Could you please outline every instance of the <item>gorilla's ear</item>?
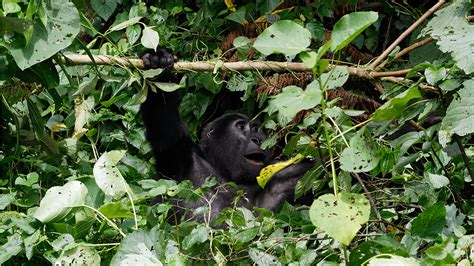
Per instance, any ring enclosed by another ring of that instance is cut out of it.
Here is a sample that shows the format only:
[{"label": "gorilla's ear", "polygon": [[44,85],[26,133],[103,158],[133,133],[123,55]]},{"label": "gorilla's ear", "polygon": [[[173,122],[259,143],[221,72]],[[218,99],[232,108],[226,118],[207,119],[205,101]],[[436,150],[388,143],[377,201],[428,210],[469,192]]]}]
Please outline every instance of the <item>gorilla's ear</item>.
[{"label": "gorilla's ear", "polygon": [[207,138],[209,139],[213,139],[215,135],[215,129],[212,127],[211,127],[206,134]]}]

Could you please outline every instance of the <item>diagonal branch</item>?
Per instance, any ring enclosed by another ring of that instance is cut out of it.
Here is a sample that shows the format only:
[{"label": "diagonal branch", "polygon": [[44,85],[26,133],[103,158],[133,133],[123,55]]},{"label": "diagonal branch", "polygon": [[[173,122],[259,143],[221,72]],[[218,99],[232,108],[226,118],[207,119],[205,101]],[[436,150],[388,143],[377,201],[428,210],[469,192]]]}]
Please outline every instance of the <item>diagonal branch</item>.
[{"label": "diagonal branch", "polygon": [[427,11],[414,23],[401,34],[383,53],[375,60],[370,64],[368,68],[371,69],[376,69],[376,68],[396,47],[397,46],[408,36],[424,21],[443,5],[446,1],[444,0],[439,0],[437,4],[436,4]]}]

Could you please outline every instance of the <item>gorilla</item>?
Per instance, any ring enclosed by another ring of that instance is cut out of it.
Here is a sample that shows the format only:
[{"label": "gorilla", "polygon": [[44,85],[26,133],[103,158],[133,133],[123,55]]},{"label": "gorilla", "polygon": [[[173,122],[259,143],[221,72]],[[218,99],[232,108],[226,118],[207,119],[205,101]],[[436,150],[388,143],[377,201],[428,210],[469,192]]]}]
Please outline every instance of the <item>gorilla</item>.
[{"label": "gorilla", "polygon": [[[149,90],[147,98],[140,109],[144,122],[146,139],[151,145],[156,161],[156,169],[162,176],[179,181],[190,180],[195,188],[200,187],[208,177],[215,177],[219,185],[206,194],[204,198],[195,202],[190,201],[178,202],[182,209],[188,209],[192,210],[204,205],[210,206],[210,220],[216,218],[223,208],[231,207],[239,190],[244,192],[245,198],[237,204],[250,209],[254,207],[265,208],[272,211],[276,210],[284,200],[293,198],[296,183],[302,175],[314,165],[309,162],[300,163],[288,167],[275,174],[263,190],[257,183],[256,178],[262,168],[275,162],[271,157],[271,153],[267,150],[262,150],[259,145],[267,138],[260,128],[260,124],[244,115],[236,113],[225,114],[204,126],[199,139],[199,143],[193,142],[184,123],[181,119],[178,108],[179,104],[179,97],[177,92],[166,92],[160,91],[156,93]],[[147,53],[141,57],[146,69],[153,68],[165,68],[164,72],[157,78],[161,81],[169,81],[173,79],[173,74],[169,71],[175,60],[171,52],[164,48],[158,48],[156,52]],[[229,182],[234,182],[238,187],[227,185]],[[206,217],[192,217],[198,220],[202,220]]]}]

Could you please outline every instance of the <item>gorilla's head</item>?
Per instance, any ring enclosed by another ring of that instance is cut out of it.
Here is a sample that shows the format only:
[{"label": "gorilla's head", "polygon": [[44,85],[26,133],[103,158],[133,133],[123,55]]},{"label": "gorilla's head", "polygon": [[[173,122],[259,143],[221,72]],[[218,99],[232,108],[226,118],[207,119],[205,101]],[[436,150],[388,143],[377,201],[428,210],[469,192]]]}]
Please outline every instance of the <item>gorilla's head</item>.
[{"label": "gorilla's head", "polygon": [[259,123],[252,121],[244,115],[232,113],[224,115],[209,123],[202,129],[200,140],[201,147],[208,161],[214,168],[218,170],[220,175],[230,181],[238,183],[252,183],[257,182],[255,178],[263,167],[269,164],[271,157],[269,150],[264,151],[259,146],[266,138],[265,134],[261,131]]}]

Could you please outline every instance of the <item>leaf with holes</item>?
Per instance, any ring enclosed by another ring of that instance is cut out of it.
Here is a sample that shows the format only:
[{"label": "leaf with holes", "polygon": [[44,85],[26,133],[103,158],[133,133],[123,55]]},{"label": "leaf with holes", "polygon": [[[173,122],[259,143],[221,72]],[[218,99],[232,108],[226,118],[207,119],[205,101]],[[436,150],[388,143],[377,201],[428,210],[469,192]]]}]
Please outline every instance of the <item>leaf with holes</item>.
[{"label": "leaf with holes", "polygon": [[130,191],[129,187],[125,180],[116,166],[121,159],[124,155],[126,151],[124,150],[115,150],[108,152],[104,153],[97,161],[94,166],[93,170],[93,174],[96,182],[100,189],[107,195],[114,197],[119,197],[123,195],[126,191]]},{"label": "leaf with holes", "polygon": [[368,201],[364,196],[360,194],[342,192],[339,193],[337,198],[332,194],[326,194],[321,196],[313,202],[309,212],[311,221],[313,224],[341,243],[348,246],[359,230],[362,224],[364,224],[368,221],[370,214],[370,206]]},{"label": "leaf with holes", "polygon": [[25,47],[17,48],[7,47],[10,51],[15,61],[20,69],[24,70],[29,67],[45,60],[49,58],[61,50],[69,46],[80,31],[80,24],[79,13],[72,2],[59,0],[54,0],[50,1],[45,1],[44,9],[48,18],[45,26],[38,19],[34,24],[33,33],[30,41]]},{"label": "leaf with holes", "polygon": [[300,111],[309,109],[314,107],[320,103],[322,97],[322,93],[320,89],[317,81],[312,81],[307,87],[304,91],[299,87],[295,86],[290,86],[283,88],[282,92],[271,99],[269,103],[268,110],[277,110],[280,114],[284,116],[290,120]]},{"label": "leaf with holes", "polygon": [[55,186],[48,189],[45,195],[41,201],[39,208],[35,212],[34,217],[44,223],[64,218],[73,208],[84,204],[86,196],[88,192],[87,188],[84,184],[79,181],[71,181],[62,186]]},{"label": "leaf with holes", "polygon": [[439,133],[439,142],[444,148],[451,141],[451,137],[455,134],[461,136],[465,136],[474,133],[474,79],[463,82],[464,88],[458,91],[458,94],[450,104],[446,111],[446,115],[443,119]]},{"label": "leaf with holes", "polygon": [[453,58],[459,67],[469,74],[474,72],[474,26],[466,17],[472,9],[472,1],[466,0],[454,1],[453,2],[436,12],[434,17],[430,20],[425,29],[423,29],[422,35],[428,34],[436,40],[436,44],[443,53],[450,53]]},{"label": "leaf with holes", "polygon": [[311,33],[301,25],[289,20],[282,20],[276,22],[261,33],[255,41],[253,47],[263,54],[268,55],[275,53],[282,53],[288,56],[294,56],[308,48],[311,40]]},{"label": "leaf with holes", "polygon": [[350,146],[344,149],[341,155],[340,161],[341,165],[341,169],[350,172],[354,172],[356,173],[369,171],[373,169],[377,166],[379,162],[379,158],[377,154],[377,150],[373,141],[371,137],[368,137],[368,130],[364,127],[356,133],[356,134],[350,141]]}]

